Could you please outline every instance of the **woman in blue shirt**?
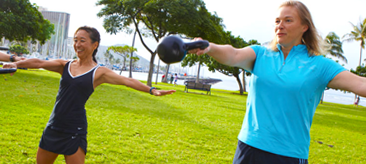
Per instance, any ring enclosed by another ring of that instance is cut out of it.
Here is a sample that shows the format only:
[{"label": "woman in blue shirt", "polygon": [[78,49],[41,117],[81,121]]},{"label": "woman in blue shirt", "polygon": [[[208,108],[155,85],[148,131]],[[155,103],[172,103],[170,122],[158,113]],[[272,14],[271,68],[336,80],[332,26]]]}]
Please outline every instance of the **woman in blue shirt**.
[{"label": "woman in blue shirt", "polygon": [[275,37],[269,47],[253,46],[237,49],[229,45],[219,45],[212,42],[205,50],[195,49],[188,52],[199,55],[208,54],[219,62],[231,66],[240,67],[252,73],[249,88],[246,112],[241,130],[238,137],[238,144],[233,163],[254,163],[258,164],[265,163],[308,163],[310,140],[310,129],[315,111],[325,87],[350,91],[361,96],[366,96],[366,79],[349,72],[337,63],[322,56],[325,49],[321,38],[314,25],[309,11],[305,5],[298,1],[288,1],[280,5],[275,22]]}]

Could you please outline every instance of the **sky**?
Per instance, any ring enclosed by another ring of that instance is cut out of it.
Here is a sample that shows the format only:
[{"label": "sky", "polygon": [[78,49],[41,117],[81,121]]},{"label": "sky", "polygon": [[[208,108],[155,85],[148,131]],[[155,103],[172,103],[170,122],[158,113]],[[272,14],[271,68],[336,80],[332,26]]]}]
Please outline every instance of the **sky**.
[{"label": "sky", "polygon": [[[274,35],[274,22],[278,6],[285,0],[204,0],[207,10],[212,13],[216,12],[218,16],[222,18],[226,31],[231,31],[234,36],[239,36],[247,41],[251,39],[257,40],[261,43],[267,42],[273,39]],[[334,32],[340,37],[348,33],[353,30],[350,23],[357,24],[362,19],[366,18],[366,0],[349,0],[345,1],[323,0],[301,0],[308,8],[312,15],[315,26],[320,34],[324,38],[330,32]],[[46,8],[50,11],[66,12],[70,14],[69,37],[72,37],[77,28],[85,25],[95,27],[101,33],[101,45],[108,46],[119,44],[123,44],[132,45],[132,41],[133,35],[129,35],[121,32],[116,35],[107,33],[103,27],[103,18],[97,17],[97,13],[102,9],[102,6],[95,6],[97,0],[28,0],[32,3],[35,3],[39,6]],[[340,62],[347,69],[356,68],[359,62],[360,46],[360,42],[345,42],[343,45],[344,56],[348,59],[348,63]],[[143,46],[140,40],[136,39],[135,45],[138,54],[149,60],[151,55]],[[148,38],[144,41],[151,49],[155,49],[158,44],[153,40]],[[366,58],[366,50],[363,50],[363,59]]]}]

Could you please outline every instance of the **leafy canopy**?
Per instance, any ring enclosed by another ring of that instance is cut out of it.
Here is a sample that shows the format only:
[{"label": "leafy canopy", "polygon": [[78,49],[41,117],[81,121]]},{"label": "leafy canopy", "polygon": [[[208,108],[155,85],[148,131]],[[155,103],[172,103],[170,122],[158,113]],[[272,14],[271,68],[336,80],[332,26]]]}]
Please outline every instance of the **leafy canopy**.
[{"label": "leafy canopy", "polygon": [[347,63],[347,60],[345,56],[343,56],[342,42],[340,40],[339,36],[334,33],[335,32],[331,32],[326,36],[325,40],[330,46],[327,52],[332,56],[342,59],[343,61]]},{"label": "leafy canopy", "polygon": [[1,19],[0,28],[0,35],[11,41],[15,40],[19,41],[38,40],[43,44],[44,44],[46,40],[50,39],[52,34],[54,33],[54,25],[50,23],[50,21],[43,18],[42,14],[38,11],[38,7],[34,4],[32,4],[27,0],[0,0],[0,21]]},{"label": "leafy canopy", "polygon": [[[100,5],[105,5],[97,15],[100,17],[104,17],[104,21],[103,25],[107,32],[111,34],[115,34],[121,31],[128,33],[132,32],[132,29],[136,30],[142,44],[151,55],[149,73],[147,81],[147,85],[151,86],[151,80],[154,67],[154,61],[156,54],[156,47],[151,48],[146,45],[144,41],[144,37],[151,37],[158,43],[163,37],[174,34],[184,37],[208,36],[204,39],[210,39],[210,37],[215,37],[222,33],[217,29],[221,29],[220,24],[214,24],[216,23],[211,14],[207,10],[203,1],[201,0],[191,0],[187,1],[177,0],[100,0],[95,4]],[[216,17],[217,21],[221,20],[220,18]]]},{"label": "leafy canopy", "polygon": [[9,47],[10,52],[14,53],[18,56],[22,55],[23,54],[29,54],[29,51],[24,47],[20,45],[13,45]]}]

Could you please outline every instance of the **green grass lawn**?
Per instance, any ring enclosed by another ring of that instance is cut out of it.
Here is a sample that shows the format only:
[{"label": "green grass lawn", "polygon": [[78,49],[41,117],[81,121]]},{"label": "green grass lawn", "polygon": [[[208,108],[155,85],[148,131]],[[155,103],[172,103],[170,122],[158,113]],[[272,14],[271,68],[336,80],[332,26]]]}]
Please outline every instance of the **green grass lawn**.
[{"label": "green grass lawn", "polygon": [[[190,94],[183,92],[184,86],[174,86],[170,84],[158,83],[155,87],[162,89],[174,89],[178,91],[172,95],[157,97],[122,86],[108,85],[102,85],[98,87],[90,98],[86,105],[88,121],[88,151],[85,163],[232,163],[237,143],[237,136],[240,130],[245,111],[246,95],[238,95],[237,92],[213,89],[211,96],[202,91],[190,90]],[[39,141],[53,107],[59,84],[60,75],[52,72],[41,70],[19,70],[13,77],[8,74],[2,74],[0,78],[0,163],[35,163],[35,159]],[[366,163],[366,108],[329,103],[320,104],[315,115],[311,131],[310,163]],[[64,163],[64,159],[61,155],[55,163]]]}]

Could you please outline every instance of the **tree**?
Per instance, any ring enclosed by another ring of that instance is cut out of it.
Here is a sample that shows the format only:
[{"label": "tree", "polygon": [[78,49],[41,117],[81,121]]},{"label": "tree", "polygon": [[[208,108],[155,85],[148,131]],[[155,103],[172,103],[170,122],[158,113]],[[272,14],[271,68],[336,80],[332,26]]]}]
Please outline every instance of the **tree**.
[{"label": "tree", "polygon": [[111,54],[109,54],[109,58],[108,59],[110,63],[110,64],[112,67],[113,68],[114,63],[115,65],[115,60],[113,55]]},{"label": "tree", "polygon": [[196,79],[196,83],[200,82],[199,81],[200,71],[201,64],[202,65],[212,58],[206,54],[198,56],[199,55],[191,54],[187,54],[183,61],[182,60],[181,66],[184,67],[188,66],[191,67],[194,65],[198,64],[197,74]]},{"label": "tree", "polygon": [[[237,81],[239,86],[240,94],[243,94],[243,89],[242,84],[240,80],[239,75],[242,71],[239,67],[233,67],[222,64],[216,61],[215,59],[211,58],[210,57],[210,62],[206,62],[206,64],[208,67],[209,71],[213,72],[217,71],[226,75],[235,77]],[[245,47],[248,45],[240,36],[236,37],[233,36],[230,31],[225,33],[227,34],[227,35],[230,39],[231,40],[227,43],[225,44],[230,44],[234,47],[239,48]]]},{"label": "tree", "polygon": [[[127,54],[127,58],[129,56],[130,59],[130,66],[129,73],[129,77],[132,78],[132,64],[139,60],[140,59],[136,56],[135,58],[133,55],[134,52],[138,50],[132,46],[132,47],[126,45],[124,48],[126,49],[126,52],[131,54],[130,56]],[[122,71],[122,69],[120,73],[121,75]]]},{"label": "tree", "polygon": [[136,62],[140,60],[140,58],[136,56],[132,56],[130,59],[131,62],[129,63],[131,64],[130,67],[130,72],[131,70],[132,68],[133,70],[135,63],[136,65]]},{"label": "tree", "polygon": [[[244,88],[240,80],[240,78],[239,76],[242,71],[244,75],[245,74],[245,70],[241,68],[237,67],[228,66],[220,63],[215,60],[216,59],[211,58],[210,63],[206,63],[206,64],[209,68],[209,70],[213,72],[217,71],[226,75],[235,77],[238,83],[239,87],[240,94],[244,94],[242,93],[246,90],[242,89]],[[227,34],[230,39],[230,43],[227,44],[231,44],[234,48],[242,48],[251,45],[260,44],[255,40],[250,40],[249,43],[245,41],[239,36],[236,37],[231,34],[231,32],[227,32]],[[245,77],[243,74],[243,83],[245,86]]]},{"label": "tree", "polygon": [[118,57],[118,60],[117,58],[115,62],[117,63],[121,63],[121,61]]},{"label": "tree", "polygon": [[27,0],[1,0],[0,5],[0,17],[1,21],[0,28],[0,35],[11,41],[16,40],[20,41],[37,40],[44,44],[46,40],[50,39],[52,34],[54,33],[54,25],[50,23],[50,21],[43,18],[42,14],[38,10],[37,4],[32,4]]},{"label": "tree", "polygon": [[[246,89],[246,76],[251,76],[251,73],[243,69],[242,68],[243,74],[242,72],[243,80],[242,78],[243,84],[243,92],[247,92]],[[248,46],[251,45],[262,45],[256,40],[249,40],[248,42]]]},{"label": "tree", "polygon": [[326,36],[325,41],[326,42],[330,45],[329,49],[327,51],[330,55],[341,59],[345,62],[347,63],[347,60],[345,56],[343,56],[342,41],[341,43],[340,38],[333,32],[331,32]]},{"label": "tree", "polygon": [[110,64],[109,59],[111,55],[109,51],[110,50],[106,50],[106,52],[104,54],[106,64],[107,66],[109,62]]},{"label": "tree", "polygon": [[120,72],[120,76],[121,74],[123,69],[125,68],[126,64],[125,64],[127,60],[130,56],[129,54],[135,52],[133,51],[137,51],[137,49],[129,46],[127,45],[123,46],[112,46],[108,47],[108,51],[112,50],[113,52],[118,54],[119,55],[123,58],[123,63],[122,68]]},{"label": "tree", "polygon": [[18,56],[21,56],[23,54],[29,54],[29,51],[24,47],[20,45],[13,45],[9,47],[10,52],[14,53]]},{"label": "tree", "polygon": [[[206,11],[201,11],[202,13],[207,15],[205,22],[211,22],[212,26],[207,26],[206,28],[206,24],[203,25],[199,27],[193,28],[191,28],[191,31],[187,32],[190,36],[197,36],[215,43],[220,43],[224,44],[230,42],[230,39],[227,34],[224,30],[223,20],[216,15],[216,12],[213,16]],[[200,70],[201,66],[205,63],[210,63],[211,57],[207,55],[208,54],[198,56],[194,54],[187,54],[183,61],[181,62],[182,67],[188,66],[191,67],[194,65],[198,64],[198,66],[196,80],[197,84],[199,82]]]},{"label": "tree", "polygon": [[[327,54],[331,54],[330,55],[341,59],[345,62],[347,63],[347,60],[345,56],[343,56],[342,42],[341,42],[339,37],[333,32],[330,32],[326,37],[324,40],[327,44],[328,43],[330,47],[329,48],[327,51]],[[323,92],[320,103],[322,104],[323,103],[324,93],[325,92]]]},{"label": "tree", "polygon": [[[154,65],[154,61],[156,54],[156,47],[151,48],[146,45],[143,37],[151,37],[158,43],[163,37],[174,34],[179,34],[189,36],[199,36],[197,35],[191,35],[193,31],[197,31],[198,27],[203,28],[212,27],[216,26],[208,19],[209,14],[202,0],[189,1],[171,0],[162,0],[158,1],[154,0],[141,0],[137,1],[125,0],[99,0],[96,5],[104,5],[104,7],[97,15],[100,17],[104,17],[104,21],[103,25],[107,32],[111,34],[115,34],[121,31],[131,33],[131,25],[135,28],[142,44],[151,54],[149,72],[147,81],[147,85],[151,86],[151,82]],[[213,31],[210,29],[205,29],[202,31]]]},{"label": "tree", "polygon": [[354,30],[349,33],[344,35],[343,37],[344,41],[350,42],[351,41],[360,41],[360,51],[359,66],[361,66],[362,54],[362,49],[366,48],[365,47],[366,35],[366,18],[362,21],[360,21],[360,23],[356,25],[355,25],[350,22],[351,26],[352,24],[353,29]]},{"label": "tree", "polygon": [[[135,58],[133,56],[133,52],[131,52],[130,62],[129,73],[129,78],[132,78],[132,74],[133,66],[132,68],[133,64],[132,62],[133,60],[131,59]],[[137,31],[135,30],[133,37],[132,45],[132,49],[134,47],[136,35]]]},{"label": "tree", "polygon": [[[350,22],[351,26],[352,24],[353,29],[354,30],[347,34],[343,35],[344,41],[350,42],[351,41],[360,41],[360,51],[359,66],[361,66],[362,54],[362,49],[366,48],[365,47],[366,35],[366,17],[363,21],[359,21],[361,22],[357,25],[355,25]],[[355,93],[355,101],[357,97],[357,96]]]},{"label": "tree", "polygon": [[351,69],[350,71],[355,74],[359,76],[366,77],[366,67],[364,66],[358,66],[356,69],[356,70]]}]

